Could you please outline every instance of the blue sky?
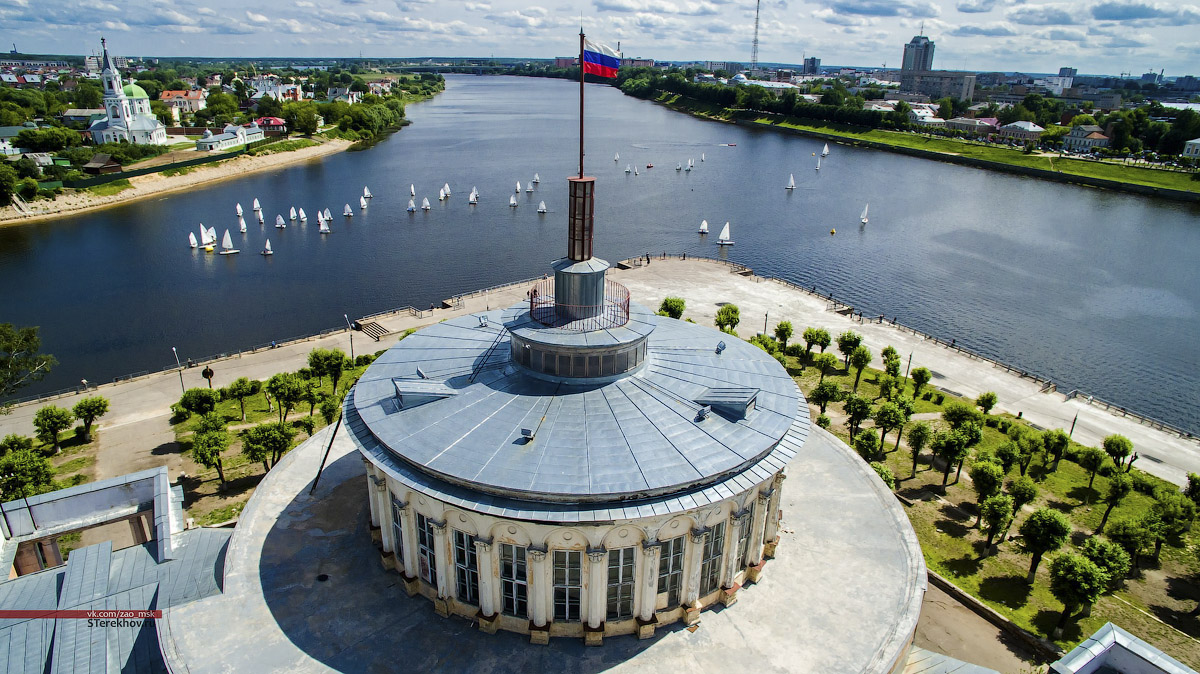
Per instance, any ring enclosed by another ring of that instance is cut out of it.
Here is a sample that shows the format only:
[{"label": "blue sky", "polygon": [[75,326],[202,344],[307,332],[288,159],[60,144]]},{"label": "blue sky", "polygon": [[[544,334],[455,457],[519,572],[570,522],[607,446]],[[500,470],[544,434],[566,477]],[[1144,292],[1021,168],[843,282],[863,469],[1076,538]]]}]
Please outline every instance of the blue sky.
[{"label": "blue sky", "polygon": [[[265,56],[345,56],[396,57],[434,55],[551,57],[576,52],[579,15],[583,13],[589,37],[621,44],[626,55],[666,59],[749,60],[755,6],[753,0],[581,0],[577,2],[490,0],[285,0],[265,4],[227,0],[0,0],[0,38],[25,52],[86,53],[96,48],[102,33],[118,53],[130,55]],[[1167,75],[1200,74],[1200,7],[1179,2],[1139,0],[1077,0],[1066,2],[1005,0],[761,0],[760,61],[799,62],[804,54],[819,56],[825,64],[899,65],[903,46],[921,27],[936,43],[935,68],[1051,72],[1069,64],[1084,73],[1136,73],[1165,68]]]}]

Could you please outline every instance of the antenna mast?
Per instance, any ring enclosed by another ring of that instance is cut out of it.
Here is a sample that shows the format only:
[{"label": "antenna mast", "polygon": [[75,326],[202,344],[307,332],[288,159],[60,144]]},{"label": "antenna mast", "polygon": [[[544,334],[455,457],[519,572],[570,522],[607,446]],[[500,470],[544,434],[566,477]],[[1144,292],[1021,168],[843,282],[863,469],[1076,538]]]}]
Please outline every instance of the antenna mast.
[{"label": "antenna mast", "polygon": [[752,43],[751,64],[751,74],[757,72],[758,68],[758,62],[759,40],[758,36],[759,30],[759,16],[761,0],[756,0],[756,12],[754,28],[754,34]]}]

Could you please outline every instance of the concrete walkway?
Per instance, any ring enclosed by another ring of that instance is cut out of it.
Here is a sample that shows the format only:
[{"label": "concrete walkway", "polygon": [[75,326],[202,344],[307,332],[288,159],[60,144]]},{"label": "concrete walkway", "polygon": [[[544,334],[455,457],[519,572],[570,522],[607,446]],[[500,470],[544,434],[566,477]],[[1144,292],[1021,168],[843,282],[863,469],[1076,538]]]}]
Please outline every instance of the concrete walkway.
[{"label": "concrete walkway", "polygon": [[[796,341],[806,326],[824,327],[834,335],[851,328],[860,334],[876,356],[889,343],[902,354],[913,353],[913,367],[925,366],[935,373],[933,384],[973,397],[984,391],[995,391],[1000,398],[996,410],[1023,414],[1026,419],[1043,427],[1068,429],[1075,415],[1079,414],[1073,437],[1081,443],[1098,445],[1104,436],[1117,432],[1130,438],[1143,459],[1136,464],[1141,469],[1178,484],[1184,484],[1187,472],[1200,472],[1200,442],[1164,432],[1076,399],[1068,400],[1060,393],[1041,393],[1039,384],[894,326],[866,323],[830,311],[826,300],[770,280],[731,273],[731,268],[711,260],[655,260],[649,265],[611,272],[610,277],[630,288],[634,301],[655,309],[665,295],[683,296],[687,303],[686,317],[710,326],[720,303],[736,303],[741,311],[740,335],[748,337],[761,329],[763,313],[769,313],[768,331],[783,319],[793,322]],[[130,435],[158,433],[169,407],[181,394],[180,378],[176,372],[164,372],[121,383],[101,386],[96,392],[110,399],[111,413],[100,422],[99,429],[147,422],[127,431]],[[212,362],[215,386],[223,386],[241,376],[262,380],[278,372],[298,369],[306,364],[307,354],[314,348],[339,348],[349,353],[350,341],[348,330],[322,337]],[[405,313],[374,319],[393,333],[433,323],[451,316],[513,304],[525,298],[526,284],[519,284],[464,298],[460,308],[425,311],[422,318]],[[0,435],[11,433],[33,434],[32,417],[43,402],[17,406],[11,415],[0,417]],[[376,342],[360,332],[353,337],[356,354],[373,352],[390,346],[392,337]],[[103,451],[148,453],[155,441],[148,438],[144,446],[124,442]],[[183,371],[185,387],[206,386],[199,366]],[[61,406],[71,406],[82,396],[72,395],[51,402]]]}]

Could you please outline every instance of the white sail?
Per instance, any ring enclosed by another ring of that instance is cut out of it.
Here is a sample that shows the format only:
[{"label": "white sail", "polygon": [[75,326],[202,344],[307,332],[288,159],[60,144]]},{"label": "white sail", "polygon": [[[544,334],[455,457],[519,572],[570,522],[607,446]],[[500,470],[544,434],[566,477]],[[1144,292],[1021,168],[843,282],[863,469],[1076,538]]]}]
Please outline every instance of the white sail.
[{"label": "white sail", "polygon": [[448,183],[445,183],[442,189],[448,197],[451,195],[451,189]]},{"label": "white sail", "polygon": [[367,208],[367,202],[365,198],[360,196],[360,208],[364,209]]},{"label": "white sail", "polygon": [[242,207],[239,201],[236,205],[235,209],[236,213],[239,217],[243,215],[243,211]]},{"label": "white sail", "polygon": [[354,214],[351,206],[347,203],[344,207],[343,214],[346,217],[352,217]]},{"label": "white sail", "polygon": [[818,157],[818,161],[816,167],[814,169],[819,171],[821,167],[820,164],[820,157]]},{"label": "white sail", "polygon": [[289,219],[293,221],[297,220],[297,211],[295,207],[291,207],[289,215]]},{"label": "white sail", "polygon": [[227,228],[226,230],[221,244],[222,251],[220,252],[222,255],[235,254],[241,251],[234,249],[230,232]]},{"label": "white sail", "polygon": [[416,197],[415,196],[415,185],[411,184],[410,185],[410,196]]},{"label": "white sail", "polygon": [[510,201],[509,203],[510,207],[514,207],[514,208],[518,206],[518,203],[515,195],[511,196],[510,197]]},{"label": "white sail", "polygon": [[259,201],[256,197],[253,202],[253,210],[258,211],[262,211],[261,206]]},{"label": "white sail", "polygon": [[526,188],[526,192],[531,194],[534,190],[533,184],[529,183]]},{"label": "white sail", "polygon": [[327,207],[326,209],[325,207],[323,215],[326,220],[331,220],[332,216],[330,211]]},{"label": "white sail", "polygon": [[363,197],[368,198],[373,198],[373,196],[368,187],[364,186],[363,195]]},{"label": "white sail", "polygon": [[631,167],[628,163],[625,170],[625,173],[630,173],[631,169]]},{"label": "white sail", "polygon": [[701,233],[708,233],[709,229],[708,228],[708,224],[706,220],[702,220],[698,232]]},{"label": "white sail", "polygon": [[189,240],[189,244],[191,248],[198,248],[198,243],[194,233],[189,232],[188,238]]},{"label": "white sail", "polygon": [[518,180],[516,183],[516,190],[515,190],[518,194],[521,190],[521,184]]},{"label": "white sail", "polygon": [[477,203],[477,195],[473,193],[469,195],[468,202],[468,203],[472,205],[476,205]]},{"label": "white sail", "polygon": [[730,237],[730,223],[726,222],[719,235],[718,240],[718,245],[732,245],[733,243]]},{"label": "white sail", "polygon": [[679,163],[677,163],[676,171],[681,171],[682,169],[682,165]]},{"label": "white sail", "polygon": [[791,190],[795,189],[795,182],[793,174],[789,174],[789,181],[785,189]]},{"label": "white sail", "polygon": [[204,227],[202,222],[199,227],[200,233],[200,245],[206,246],[210,244],[208,232],[207,228]]},{"label": "white sail", "polygon": [[239,231],[242,233],[247,233],[247,226],[243,218],[240,214],[238,218]]},{"label": "white sail", "polygon": [[265,242],[265,247],[261,254],[266,255],[272,255],[273,251],[268,237]]},{"label": "white sail", "polygon": [[635,166],[634,173],[635,176],[640,175],[637,168]]},{"label": "white sail", "polygon": [[415,212],[416,209],[414,200],[410,199],[406,210],[409,212]]},{"label": "white sail", "polygon": [[473,186],[472,190],[472,194],[477,198],[481,195],[480,194],[477,189],[477,188]]},{"label": "white sail", "polygon": [[422,205],[422,209],[427,211],[430,210],[430,203],[428,199],[429,198],[423,198]]},{"label": "white sail", "polygon": [[319,231],[322,234],[327,234],[331,231],[328,223],[322,220],[320,224]]},{"label": "white sail", "polygon": [[618,162],[620,157],[619,153],[616,153],[614,157],[614,162]]},{"label": "white sail", "polygon": [[256,213],[257,218],[260,225],[265,223],[264,215],[263,214],[261,210],[257,210]]},{"label": "white sail", "polygon": [[540,183],[540,178],[539,174],[535,172],[532,182],[536,184],[536,183]]},{"label": "white sail", "polygon": [[860,221],[865,225],[868,221],[868,212],[869,204],[866,204],[860,216]]},{"label": "white sail", "polygon": [[701,155],[701,162],[704,162],[705,160],[705,155],[703,152]]},{"label": "white sail", "polygon": [[544,201],[540,201],[539,204],[537,211],[539,213],[546,213],[547,209],[546,205]]},{"label": "white sail", "polygon": [[303,208],[300,208],[298,212],[299,218],[302,221],[307,221],[307,216]]},{"label": "white sail", "polygon": [[821,155],[822,157],[827,156],[829,155],[830,151],[828,143],[826,143],[823,148]]},{"label": "white sail", "polygon": [[439,189],[439,193],[438,198],[439,201],[444,201],[446,198],[446,194],[444,190],[445,189]]},{"label": "white sail", "polygon": [[208,230],[208,239],[210,244],[215,244],[217,240],[216,232],[214,227],[210,227]]},{"label": "white sail", "polygon": [[286,224],[282,215],[277,215],[275,226],[278,228],[285,228]]}]

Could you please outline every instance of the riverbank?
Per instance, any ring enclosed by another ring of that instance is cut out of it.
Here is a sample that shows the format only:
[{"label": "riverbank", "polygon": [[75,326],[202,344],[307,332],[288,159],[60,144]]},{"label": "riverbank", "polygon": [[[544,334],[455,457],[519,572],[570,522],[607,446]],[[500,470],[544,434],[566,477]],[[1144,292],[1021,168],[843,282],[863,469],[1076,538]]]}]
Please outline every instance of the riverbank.
[{"label": "riverbank", "polygon": [[107,194],[100,194],[88,189],[70,190],[53,201],[38,201],[29,203],[30,215],[22,214],[12,205],[0,208],[0,226],[16,225],[43,221],[119,205],[254,173],[282,168],[302,162],[321,159],[326,156],[347,150],[353,143],[347,140],[317,139],[320,144],[285,152],[275,152],[253,156],[246,154],[232,159],[191,167],[187,172],[170,175],[155,173],[127,179],[131,187]]},{"label": "riverbank", "polygon": [[757,114],[746,116],[745,112],[721,108],[676,95],[664,93],[651,100],[670,109],[702,119],[772,129],[822,140],[887,151],[939,161],[1022,175],[1055,182],[1095,187],[1200,204],[1200,180],[1193,179],[1194,173],[1147,168],[1047,154],[1026,154],[1021,150],[975,142],[877,129],[865,129],[846,125]]}]

